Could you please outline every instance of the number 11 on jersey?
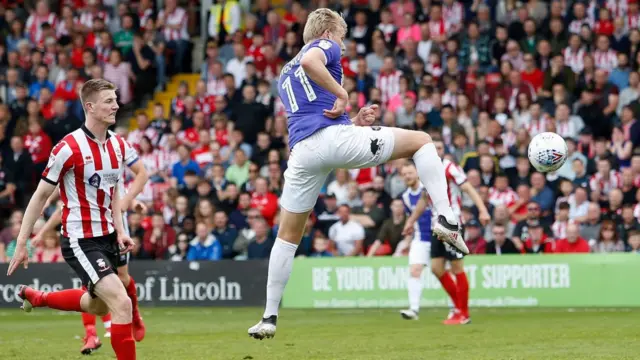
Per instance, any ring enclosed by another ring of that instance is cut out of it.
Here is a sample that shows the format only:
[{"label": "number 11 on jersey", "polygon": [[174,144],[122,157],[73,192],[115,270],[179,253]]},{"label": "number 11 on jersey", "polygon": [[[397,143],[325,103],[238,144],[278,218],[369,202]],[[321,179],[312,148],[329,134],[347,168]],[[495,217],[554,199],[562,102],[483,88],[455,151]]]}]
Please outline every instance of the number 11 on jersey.
[{"label": "number 11 on jersey", "polygon": [[[310,102],[314,101],[317,97],[301,65],[294,73],[295,77],[298,79],[302,86],[308,101]],[[298,111],[299,107],[296,100],[291,80],[291,79],[288,75],[282,83],[283,90],[287,93],[287,97],[289,102],[291,112],[294,113]]]}]

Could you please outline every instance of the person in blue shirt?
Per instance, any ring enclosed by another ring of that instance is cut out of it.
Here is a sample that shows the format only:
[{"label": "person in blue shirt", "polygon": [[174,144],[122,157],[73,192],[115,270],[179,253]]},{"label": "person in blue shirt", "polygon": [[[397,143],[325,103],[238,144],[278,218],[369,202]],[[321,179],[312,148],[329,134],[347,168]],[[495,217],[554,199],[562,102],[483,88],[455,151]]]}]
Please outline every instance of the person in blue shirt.
[{"label": "person in blue shirt", "polygon": [[54,85],[48,79],[49,72],[46,65],[39,65],[36,71],[36,81],[31,84],[29,88],[29,97],[34,98],[38,101],[40,94],[40,90],[43,88],[47,88],[53,93],[55,89]]},{"label": "person in blue shirt", "polygon": [[247,259],[268,259],[274,242],[270,234],[270,230],[265,219],[260,217],[254,220],[252,228],[255,232],[255,236],[249,244],[247,250]]},{"label": "person in blue shirt", "polygon": [[555,205],[555,197],[554,193],[546,184],[546,179],[544,174],[536,172],[531,177],[531,192],[533,196],[531,200],[536,202],[539,204],[544,216],[548,216],[550,211],[552,210]]},{"label": "person in blue shirt", "polygon": [[178,185],[184,185],[184,176],[187,170],[192,170],[196,175],[200,176],[201,172],[200,168],[196,162],[190,158],[190,152],[187,146],[183,144],[178,146],[177,150],[179,157],[179,161],[173,165],[172,170],[172,175],[176,180]]},{"label": "person in blue shirt", "polygon": [[222,246],[213,234],[209,233],[207,226],[203,223],[198,223],[196,226],[196,237],[191,241],[186,260],[189,261],[216,261],[222,259]]}]

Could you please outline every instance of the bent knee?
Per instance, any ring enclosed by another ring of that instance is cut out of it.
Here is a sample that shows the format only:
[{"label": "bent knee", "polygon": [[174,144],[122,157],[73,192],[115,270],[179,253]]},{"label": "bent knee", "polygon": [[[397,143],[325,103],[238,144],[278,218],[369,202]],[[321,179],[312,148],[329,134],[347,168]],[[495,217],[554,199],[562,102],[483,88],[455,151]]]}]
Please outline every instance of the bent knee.
[{"label": "bent knee", "polygon": [[414,131],[413,137],[414,136],[416,140],[415,141],[420,144],[423,145],[433,142],[433,140],[431,136],[427,133],[422,131]]}]

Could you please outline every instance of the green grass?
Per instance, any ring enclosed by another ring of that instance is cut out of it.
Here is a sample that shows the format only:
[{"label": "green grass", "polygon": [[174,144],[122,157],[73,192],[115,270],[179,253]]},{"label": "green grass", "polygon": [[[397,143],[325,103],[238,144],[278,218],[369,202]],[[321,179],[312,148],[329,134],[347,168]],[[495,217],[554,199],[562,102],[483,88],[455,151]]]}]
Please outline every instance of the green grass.
[{"label": "green grass", "polygon": [[[640,359],[640,315],[637,311],[619,309],[607,310],[529,310],[480,309],[473,312],[473,325],[449,327],[440,324],[447,310],[424,310],[419,321],[403,321],[396,310],[282,310],[277,334],[275,339],[260,341],[249,338],[246,331],[261,315],[260,309],[164,308],[147,308],[142,311],[148,330],[146,339],[138,345],[138,359],[170,360],[223,359],[246,359],[261,360],[276,359],[299,360],[322,359],[374,360],[449,359],[464,360],[535,359],[572,360],[595,359]],[[0,359],[87,359],[79,354],[83,330],[79,315],[36,309],[32,314],[24,314],[18,310],[0,311]],[[92,359],[114,359],[110,345],[107,340],[101,349],[92,355]],[[99,335],[103,326],[98,319]]]}]

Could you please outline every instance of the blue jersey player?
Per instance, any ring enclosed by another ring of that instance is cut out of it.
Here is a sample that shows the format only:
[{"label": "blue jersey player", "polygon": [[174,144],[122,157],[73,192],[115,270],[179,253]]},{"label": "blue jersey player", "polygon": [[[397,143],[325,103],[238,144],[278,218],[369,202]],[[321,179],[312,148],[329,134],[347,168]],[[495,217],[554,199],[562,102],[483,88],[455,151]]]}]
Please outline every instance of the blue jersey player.
[{"label": "blue jersey player", "polygon": [[[425,266],[429,265],[429,261],[431,249],[432,225],[432,213],[430,209],[426,209],[413,224],[413,236],[410,246],[408,259],[409,259],[410,275],[407,282],[408,295],[409,299],[409,309],[400,311],[403,318],[413,320],[418,320],[418,315],[423,287],[421,276],[423,270]],[[415,165],[412,163],[407,163],[401,168],[401,173],[407,188],[401,195],[408,217],[414,212],[421,198],[425,196],[425,189],[419,179]]]},{"label": "blue jersey player", "polygon": [[291,153],[284,176],[285,181],[280,203],[281,209],[279,231],[270,255],[267,285],[266,304],[262,320],[248,330],[249,335],[257,339],[272,338],[275,334],[279,304],[292,269],[294,256],[304,230],[307,219],[330,172],[337,168],[367,168],[379,165],[393,159],[413,158],[420,179],[429,193],[438,217],[433,229],[435,235],[465,253],[469,251],[459,235],[459,224],[451,209],[443,164],[429,135],[424,132],[395,128],[371,126],[375,120],[375,107],[364,107],[352,120],[347,117],[345,110],[349,95],[342,85],[343,75],[340,60],[347,28],[345,21],[338,13],[322,7],[310,13],[303,32],[304,46],[296,57],[283,67],[278,84],[279,95],[287,111]]}]

